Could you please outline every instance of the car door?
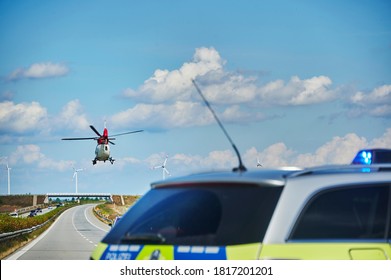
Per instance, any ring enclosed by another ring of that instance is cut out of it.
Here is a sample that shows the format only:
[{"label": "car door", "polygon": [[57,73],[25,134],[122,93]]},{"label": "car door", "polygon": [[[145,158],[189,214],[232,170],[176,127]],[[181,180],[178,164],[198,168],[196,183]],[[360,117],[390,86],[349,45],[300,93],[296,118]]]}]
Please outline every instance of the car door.
[{"label": "car door", "polygon": [[263,247],[260,258],[296,259],[383,259],[389,259],[391,255],[390,236],[390,218],[391,214],[390,205],[390,186],[388,183],[366,184],[337,186],[323,190],[310,198],[298,218],[285,244],[271,244]]}]

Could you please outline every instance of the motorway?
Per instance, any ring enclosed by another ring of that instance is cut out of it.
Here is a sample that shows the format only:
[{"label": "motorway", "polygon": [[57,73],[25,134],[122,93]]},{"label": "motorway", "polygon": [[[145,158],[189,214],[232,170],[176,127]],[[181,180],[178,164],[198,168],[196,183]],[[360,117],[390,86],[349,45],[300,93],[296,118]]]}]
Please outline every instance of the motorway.
[{"label": "motorway", "polygon": [[52,226],[36,239],[24,247],[20,249],[7,258],[9,260],[88,260],[93,250],[110,229],[110,227],[97,219],[93,214],[92,210],[94,205],[90,204],[73,207],[67,210],[52,224]]}]

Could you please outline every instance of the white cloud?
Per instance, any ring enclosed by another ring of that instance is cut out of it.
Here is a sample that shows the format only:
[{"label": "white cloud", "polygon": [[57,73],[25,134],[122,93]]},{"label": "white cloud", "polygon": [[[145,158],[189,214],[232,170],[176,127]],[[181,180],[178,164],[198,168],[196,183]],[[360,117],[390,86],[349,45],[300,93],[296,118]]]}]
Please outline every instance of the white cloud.
[{"label": "white cloud", "polygon": [[257,76],[245,76],[236,72],[231,72],[224,69],[225,62],[214,48],[200,48],[196,50],[192,60],[183,64],[179,69],[169,70],[163,70],[159,69],[136,90],[129,88],[124,91],[123,95],[142,103],[116,114],[112,118],[119,126],[132,125],[142,123],[144,127],[156,127],[160,129],[165,129],[173,127],[185,127],[209,124],[210,118],[200,109],[201,100],[190,80],[195,79],[201,90],[223,121],[240,123],[271,118],[253,109],[266,106],[293,106],[314,104],[335,100],[337,91],[328,89],[332,84],[331,79],[325,76],[318,76],[307,79],[301,79],[295,75],[286,83],[281,80],[273,81],[261,86]]},{"label": "white cloud", "polygon": [[42,107],[38,102],[24,103],[15,104],[10,101],[0,102],[0,130],[10,132],[22,133],[41,129],[44,123],[47,119],[47,112],[46,108]]},{"label": "white cloud", "polygon": [[205,166],[211,168],[231,168],[232,166],[232,162],[238,161],[237,160],[236,155],[230,150],[224,150],[222,151],[213,151],[208,154],[208,156],[201,161],[202,166]]},{"label": "white cloud", "polygon": [[25,145],[19,146],[17,147],[16,151],[11,154],[11,160],[10,160],[12,164],[15,164],[17,161],[22,160],[22,162],[29,164],[36,162],[44,158],[44,156],[40,151],[40,150],[39,146],[30,144],[29,145]]},{"label": "white cloud", "polygon": [[48,115],[47,109],[37,102],[15,104],[14,102],[8,101],[0,102],[0,131],[10,135],[16,133],[21,135],[26,134],[34,134],[38,135],[45,132],[46,133],[50,131],[57,130],[71,129],[74,130],[83,130],[87,128],[89,124],[87,118],[79,101],[80,100],[72,100],[66,104],[58,115],[52,116]]},{"label": "white cloud", "polygon": [[58,161],[50,158],[44,157],[44,159],[38,162],[38,167],[42,169],[50,169],[60,171],[62,172],[67,170],[71,170],[71,168],[74,164],[76,162],[67,160],[62,160]]},{"label": "white cloud", "polygon": [[61,137],[70,136],[71,131],[89,130],[89,123],[81,105],[78,100],[72,100],[65,105],[57,114],[51,115],[47,113],[47,109],[37,102],[15,104],[11,101],[0,102],[0,143],[17,143],[21,144],[30,143],[37,143],[37,141],[56,139],[61,138],[56,134],[61,133]]},{"label": "white cloud", "polygon": [[391,117],[391,85],[383,85],[376,88],[371,91],[372,92],[366,93],[359,91],[351,96],[349,102],[352,107],[348,115],[355,117],[363,115],[369,115],[375,117],[384,117],[388,118]]},{"label": "white cloud", "polygon": [[87,120],[86,114],[84,112],[79,100],[75,100],[69,101],[62,109],[62,110],[56,119],[57,127],[60,127],[62,129],[65,127],[70,129],[83,130],[89,127],[89,123]]},{"label": "white cloud", "polygon": [[[391,128],[388,128],[382,136],[369,141],[365,138],[353,133],[349,133],[344,136],[336,136],[316,149],[313,153],[300,153],[288,147],[285,143],[281,142],[273,144],[259,152],[254,146],[242,153],[242,159],[245,166],[250,169],[256,168],[258,158],[264,168],[274,168],[290,166],[299,167],[303,168],[322,165],[343,164],[350,164],[356,154],[360,149],[369,148],[391,148]],[[193,172],[198,170],[225,169],[230,169],[238,165],[238,159],[232,150],[225,150],[223,151],[212,151],[205,157],[198,155],[187,155],[182,153],[174,155],[170,158],[172,170],[176,172],[187,173]]]},{"label": "white cloud", "polygon": [[63,64],[48,62],[38,63],[33,64],[27,68],[20,68],[15,70],[10,74],[8,75],[7,80],[12,81],[23,79],[36,79],[56,77],[64,76],[69,73],[69,68]]},{"label": "white cloud", "polygon": [[212,71],[219,71],[223,68],[224,63],[219,54],[214,48],[197,48],[191,62],[184,63],[179,69],[173,71],[157,69],[152,77],[146,80],[142,86],[136,91],[129,88],[124,91],[124,96],[135,98],[142,101],[147,101],[151,103],[158,103],[175,100],[178,101],[189,101],[191,92],[194,89],[191,80],[199,76],[203,76]]},{"label": "white cloud", "polygon": [[260,105],[268,104],[277,105],[290,105],[292,106],[314,104],[329,101],[335,99],[335,92],[327,88],[332,85],[331,78],[324,76],[318,76],[303,80],[296,76],[292,77],[287,84],[280,80],[270,82],[264,85],[260,85],[257,77],[251,76],[247,77],[236,72],[231,72],[224,69],[225,62],[214,48],[200,48],[195,51],[192,61],[184,63],[180,68],[173,71],[157,69],[151,78],[147,79],[141,87],[137,90],[129,88],[124,91],[124,96],[150,103],[157,103],[179,101],[190,101],[199,100],[194,87],[191,82],[192,78],[198,80],[204,94],[210,102],[221,104],[241,104],[254,105],[254,103]]},{"label": "white cloud", "polygon": [[[259,152],[254,146],[242,153],[242,158],[245,166],[250,169],[255,168],[257,163],[257,157],[265,168],[274,168],[287,166],[306,167],[333,164],[349,164],[352,160],[358,150],[365,148],[391,148],[391,128],[388,128],[381,137],[368,140],[353,133],[346,134],[345,136],[336,136],[318,148],[312,153],[300,153],[288,147],[285,143],[281,142],[273,144]],[[211,151],[208,155],[204,156],[180,153],[168,156],[168,160],[167,167],[174,176],[207,170],[216,170],[223,169],[228,170],[238,165],[238,160],[232,149]],[[31,145],[21,145],[9,156],[10,165],[21,164],[35,165],[39,168],[61,171],[69,170],[74,163],[73,161],[57,160],[52,159],[43,154],[39,146],[30,144]],[[163,162],[166,154],[162,153],[156,153],[143,160],[131,157],[122,158],[117,161],[119,169],[123,169],[126,165],[141,165],[148,168],[159,165]]]},{"label": "white cloud", "polygon": [[248,162],[251,166],[255,166],[257,156],[264,167],[278,167],[285,166],[308,167],[321,165],[338,164],[349,164],[360,149],[369,148],[391,148],[391,128],[388,128],[384,134],[380,138],[375,138],[369,141],[365,138],[361,137],[354,133],[349,133],[342,137],[336,136],[332,139],[318,148],[314,153],[303,153],[301,154],[296,151],[290,149],[283,143],[277,143],[270,146],[264,150],[259,152],[253,147],[246,151],[244,158],[246,165]]},{"label": "white cloud", "polygon": [[391,148],[391,128],[388,128],[384,134],[381,137],[373,139],[368,145],[369,147],[374,148]]},{"label": "white cloud", "polygon": [[212,117],[208,111],[202,106],[199,103],[178,101],[171,105],[159,104],[139,104],[134,107],[116,114],[111,117],[110,123],[112,123],[117,127],[139,127],[141,123],[145,127],[157,127],[165,129],[176,127],[184,127],[194,125],[196,126],[211,123]]},{"label": "white cloud", "polygon": [[319,76],[301,80],[298,76],[293,76],[288,83],[284,83],[284,81],[280,80],[273,81],[259,88],[259,102],[262,103],[274,105],[282,105],[286,106],[289,105],[293,106],[315,104],[330,101],[336,99],[336,92],[328,88],[332,83],[331,78],[324,76]]},{"label": "white cloud", "polygon": [[[172,156],[168,155],[167,168],[174,175],[191,173],[192,171],[207,170],[227,169],[231,169],[237,162],[237,158],[235,154],[230,150],[224,150],[222,151],[211,151],[207,156],[203,157],[199,155],[194,155],[181,153],[173,155]],[[166,155],[162,153],[158,153],[150,156],[144,161],[150,168],[161,165],[164,160]]]},{"label": "white cloud", "polygon": [[368,145],[367,141],[364,137],[360,137],[354,133],[350,133],[342,137],[335,136],[333,139],[317,149],[314,154],[302,154],[298,155],[293,163],[296,166],[304,167],[320,165],[329,164],[347,164],[351,162],[358,150],[364,148]]},{"label": "white cloud", "polygon": [[21,165],[19,164],[35,165],[39,168],[44,169],[50,169],[60,171],[64,171],[70,169],[74,162],[72,161],[66,161],[62,160],[58,161],[47,157],[46,155],[42,153],[40,147],[36,145],[32,144],[24,145],[17,146],[16,150],[9,156],[10,161],[10,165]]},{"label": "white cloud", "polygon": [[[178,101],[172,104],[150,104],[140,103],[133,107],[114,115],[110,118],[110,122],[117,128],[123,128],[128,127],[140,128],[141,124],[144,129],[148,128],[152,129],[156,128],[161,129],[165,129],[208,125],[215,122],[213,116],[206,106],[201,103]],[[216,112],[221,120],[224,122],[235,123],[252,122],[257,120],[266,119],[266,117],[263,113],[259,112],[252,113],[248,111],[244,111],[240,106],[234,105],[226,108],[221,112]]]}]

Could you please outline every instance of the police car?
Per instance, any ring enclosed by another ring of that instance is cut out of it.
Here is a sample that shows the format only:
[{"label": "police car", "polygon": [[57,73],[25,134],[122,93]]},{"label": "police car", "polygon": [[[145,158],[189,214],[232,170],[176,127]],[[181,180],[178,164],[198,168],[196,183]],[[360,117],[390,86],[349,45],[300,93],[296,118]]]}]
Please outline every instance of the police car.
[{"label": "police car", "polygon": [[[103,239],[92,254],[91,259],[111,260],[116,259],[142,260],[153,259],[181,260],[254,259],[378,259],[383,260],[391,258],[391,157],[384,154],[391,150],[362,150],[350,165],[327,166],[303,169],[259,169],[255,171],[245,171],[241,170],[198,174],[153,183],[150,190],[124,215],[115,227]],[[378,164],[375,159],[382,159],[382,163]]]}]

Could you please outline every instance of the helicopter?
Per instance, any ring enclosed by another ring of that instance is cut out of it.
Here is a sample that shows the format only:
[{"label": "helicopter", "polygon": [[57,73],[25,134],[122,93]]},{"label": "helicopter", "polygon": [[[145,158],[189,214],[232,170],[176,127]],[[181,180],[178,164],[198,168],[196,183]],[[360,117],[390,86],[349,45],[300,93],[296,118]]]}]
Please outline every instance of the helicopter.
[{"label": "helicopter", "polygon": [[103,135],[100,134],[93,125],[90,125],[90,128],[98,135],[94,137],[71,138],[63,138],[60,140],[95,140],[97,141],[97,145],[95,151],[95,157],[92,161],[93,165],[94,165],[98,162],[96,161],[101,161],[106,162],[106,160],[109,160],[111,164],[113,164],[115,160],[110,155],[110,149],[109,144],[115,145],[116,144],[110,140],[115,140],[114,136],[118,136],[142,132],[144,130],[139,130],[127,132],[112,135],[109,138],[108,131],[105,124],[105,126],[103,131]]}]

